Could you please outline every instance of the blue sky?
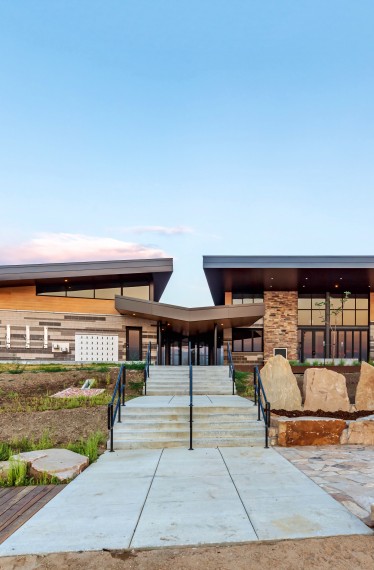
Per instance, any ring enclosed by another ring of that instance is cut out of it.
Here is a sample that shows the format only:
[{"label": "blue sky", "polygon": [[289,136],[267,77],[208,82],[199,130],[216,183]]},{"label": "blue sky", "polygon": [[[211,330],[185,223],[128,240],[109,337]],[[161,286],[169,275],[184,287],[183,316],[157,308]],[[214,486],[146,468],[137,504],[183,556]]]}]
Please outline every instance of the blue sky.
[{"label": "blue sky", "polygon": [[373,1],[315,0],[290,1],[212,0],[89,0],[0,0],[0,187],[1,193],[0,264],[74,260],[170,256],[174,258],[174,273],[162,301],[191,306],[212,303],[201,266],[203,254],[373,254],[374,170],[374,36],[372,30],[374,7]]}]

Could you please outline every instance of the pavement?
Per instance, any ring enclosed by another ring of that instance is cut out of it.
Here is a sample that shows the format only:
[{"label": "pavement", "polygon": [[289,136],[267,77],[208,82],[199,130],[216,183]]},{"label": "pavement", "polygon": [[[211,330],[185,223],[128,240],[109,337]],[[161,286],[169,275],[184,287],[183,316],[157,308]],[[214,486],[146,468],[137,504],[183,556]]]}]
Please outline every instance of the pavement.
[{"label": "pavement", "polygon": [[374,446],[348,445],[340,446],[311,446],[288,448],[277,448],[278,452],[304,473],[335,499],[340,502],[355,515],[368,524],[374,524],[370,521],[371,507],[374,503]]},{"label": "pavement", "polygon": [[58,552],[232,543],[265,540],[320,537],[355,534],[372,535],[372,531],[349,511],[275,450],[258,447],[246,448],[217,448],[189,450],[179,448],[119,451],[103,455],[0,546],[0,555],[35,554]]}]

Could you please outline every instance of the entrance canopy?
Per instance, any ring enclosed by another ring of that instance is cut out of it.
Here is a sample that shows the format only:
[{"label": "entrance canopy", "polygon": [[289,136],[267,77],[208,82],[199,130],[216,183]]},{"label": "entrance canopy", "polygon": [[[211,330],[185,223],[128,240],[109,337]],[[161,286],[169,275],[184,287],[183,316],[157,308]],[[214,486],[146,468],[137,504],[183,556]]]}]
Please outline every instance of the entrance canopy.
[{"label": "entrance canopy", "polygon": [[116,296],[115,301],[115,307],[118,312],[124,315],[143,318],[156,321],[171,326],[173,330],[187,336],[195,334],[207,332],[212,330],[216,324],[221,328],[225,328],[245,326],[250,326],[264,316],[264,304],[260,303],[251,305],[239,305],[217,306],[190,308],[149,301],[141,300],[120,296]]}]

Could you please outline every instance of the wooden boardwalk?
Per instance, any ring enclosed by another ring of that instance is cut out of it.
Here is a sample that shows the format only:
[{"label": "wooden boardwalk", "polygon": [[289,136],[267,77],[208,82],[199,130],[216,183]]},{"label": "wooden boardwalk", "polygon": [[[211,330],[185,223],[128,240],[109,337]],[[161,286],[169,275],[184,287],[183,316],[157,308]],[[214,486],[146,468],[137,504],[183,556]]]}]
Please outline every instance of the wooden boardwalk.
[{"label": "wooden boardwalk", "polygon": [[6,488],[0,487],[0,544],[2,543],[21,526],[46,504],[63,489],[66,485],[41,485],[37,486],[14,487]]}]

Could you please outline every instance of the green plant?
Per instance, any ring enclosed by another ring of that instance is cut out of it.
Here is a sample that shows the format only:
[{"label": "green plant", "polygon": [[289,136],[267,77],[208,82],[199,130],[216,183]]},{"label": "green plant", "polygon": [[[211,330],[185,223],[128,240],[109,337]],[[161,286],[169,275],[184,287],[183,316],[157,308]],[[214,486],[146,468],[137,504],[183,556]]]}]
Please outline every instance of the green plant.
[{"label": "green plant", "polygon": [[7,461],[12,453],[11,447],[10,447],[8,443],[4,442],[0,442],[0,461]]},{"label": "green plant", "polygon": [[145,366],[145,362],[144,361],[140,361],[138,362],[125,362],[125,365],[126,369],[131,370],[144,370]]},{"label": "green plant", "polygon": [[352,364],[354,366],[360,366],[361,364],[362,363],[358,360],[354,360]]},{"label": "green plant", "polygon": [[254,397],[254,389],[253,385],[251,381],[253,376],[248,373],[240,371],[235,371],[235,383],[237,394],[241,396],[248,397]]},{"label": "green plant", "polygon": [[68,444],[67,449],[88,457],[90,462],[91,463],[97,460],[98,456],[98,452],[99,446],[103,445],[106,441],[106,437],[101,431],[97,431],[90,436],[86,439],[82,439],[77,442]]},{"label": "green plant", "polygon": [[25,369],[25,365],[23,365],[20,363],[16,363],[14,366],[14,368],[9,368],[8,371],[9,374],[21,374],[23,373]]},{"label": "green plant", "polygon": [[16,459],[10,459],[9,462],[9,468],[7,476],[7,481],[6,479],[7,486],[22,486],[27,484],[27,464],[25,461],[21,461]]},{"label": "green plant", "polygon": [[339,362],[339,366],[344,366],[346,365],[346,361],[344,359],[340,359]]},{"label": "green plant", "polygon": [[130,390],[138,394],[138,395],[142,395],[143,389],[143,381],[135,382],[137,381],[129,381],[129,386]]}]

